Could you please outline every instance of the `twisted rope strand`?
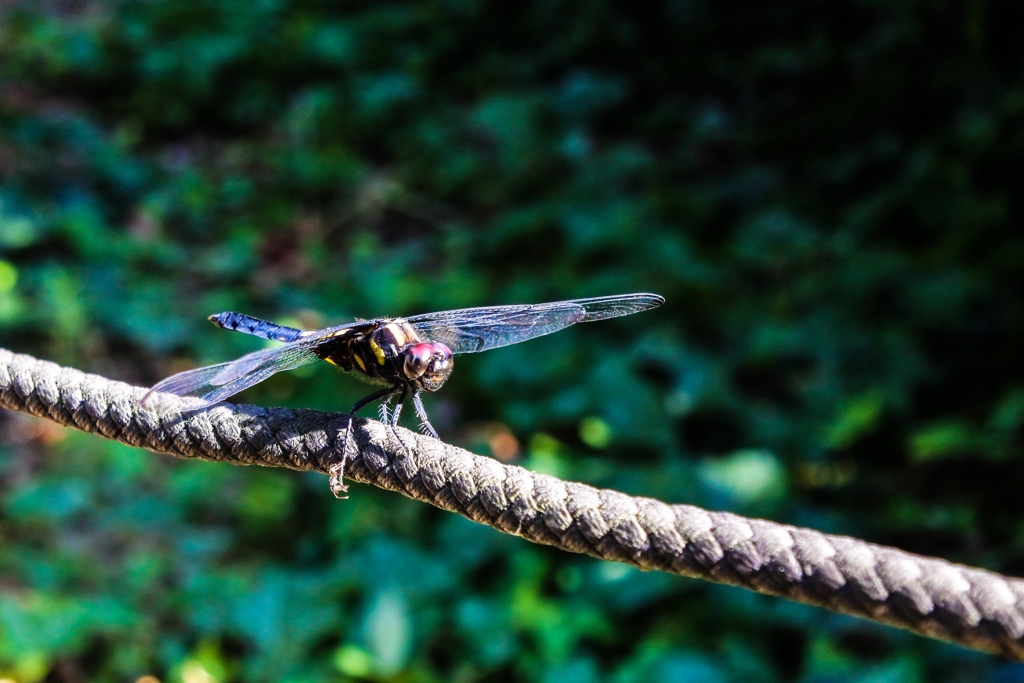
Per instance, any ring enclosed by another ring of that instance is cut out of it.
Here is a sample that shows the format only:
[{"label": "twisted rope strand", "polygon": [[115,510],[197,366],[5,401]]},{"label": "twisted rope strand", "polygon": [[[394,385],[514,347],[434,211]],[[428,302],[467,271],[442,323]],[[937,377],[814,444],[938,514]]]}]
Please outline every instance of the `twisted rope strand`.
[{"label": "twisted rope strand", "polygon": [[[532,541],[607,560],[729,584],[870,619],[1024,662],[1024,580],[841,536],[684,505],[673,505],[562,480],[495,461],[403,429],[401,440],[413,449],[408,453],[379,422],[358,420],[351,436],[359,449],[350,448],[344,476],[352,480],[392,490]],[[226,404],[210,404],[164,395],[153,409],[142,409],[137,402],[147,390],[0,349],[0,405],[128,444],[179,457],[327,472],[342,454],[341,436],[349,418],[343,414]]]}]

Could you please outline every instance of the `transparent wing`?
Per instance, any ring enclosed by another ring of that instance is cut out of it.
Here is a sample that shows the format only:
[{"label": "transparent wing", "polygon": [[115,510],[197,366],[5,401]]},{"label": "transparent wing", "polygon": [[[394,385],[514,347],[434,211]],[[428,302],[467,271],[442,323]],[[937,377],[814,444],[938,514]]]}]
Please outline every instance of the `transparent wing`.
[{"label": "transparent wing", "polygon": [[576,323],[594,321],[636,313],[656,307],[664,302],[663,297],[655,294],[640,293],[570,300],[540,304],[471,308],[417,315],[406,319],[427,339],[444,343],[455,353],[474,353],[513,344],[561,330]]},{"label": "transparent wing", "polygon": [[232,361],[203,367],[176,374],[156,384],[142,399],[142,404],[146,405],[155,393],[167,393],[180,396],[192,396],[212,402],[219,402],[266,379],[275,373],[294,369],[317,362],[322,359],[308,347],[319,340],[300,341],[277,348],[263,350],[248,354]]},{"label": "transparent wing", "polygon": [[315,351],[324,344],[336,342],[373,323],[365,321],[357,321],[315,331],[303,332],[304,337],[279,347],[257,351],[228,362],[203,367],[176,374],[156,384],[141,400],[145,406],[156,392],[200,398],[212,402],[219,402],[256,384],[279,372],[291,370],[320,361],[323,357]]}]

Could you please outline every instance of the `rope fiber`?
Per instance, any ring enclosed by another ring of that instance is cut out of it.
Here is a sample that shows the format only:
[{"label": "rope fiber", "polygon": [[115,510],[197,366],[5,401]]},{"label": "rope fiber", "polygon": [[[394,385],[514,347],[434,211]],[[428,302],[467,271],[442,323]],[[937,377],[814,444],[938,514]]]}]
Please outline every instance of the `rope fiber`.
[{"label": "rope fiber", "polygon": [[[558,479],[477,455],[402,428],[400,441],[379,422],[356,419],[353,424],[344,470],[346,479],[395,491],[525,539],[602,559],[728,584],[858,616],[1024,662],[1024,580],[854,539],[687,505],[674,505]],[[148,390],[0,349],[0,405],[124,443],[179,457],[327,472],[342,456],[341,438],[348,421],[347,414],[203,402],[162,394],[152,408],[141,408],[138,401]]]}]

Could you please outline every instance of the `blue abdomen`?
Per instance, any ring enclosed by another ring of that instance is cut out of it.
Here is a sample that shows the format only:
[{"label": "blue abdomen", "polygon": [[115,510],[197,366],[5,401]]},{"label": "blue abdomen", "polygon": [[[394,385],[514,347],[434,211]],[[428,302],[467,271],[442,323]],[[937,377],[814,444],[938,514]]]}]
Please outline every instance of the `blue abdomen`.
[{"label": "blue abdomen", "polygon": [[209,320],[219,327],[248,334],[267,339],[285,342],[290,342],[296,340],[303,334],[301,330],[280,325],[242,314],[231,312],[223,312],[209,317]]}]

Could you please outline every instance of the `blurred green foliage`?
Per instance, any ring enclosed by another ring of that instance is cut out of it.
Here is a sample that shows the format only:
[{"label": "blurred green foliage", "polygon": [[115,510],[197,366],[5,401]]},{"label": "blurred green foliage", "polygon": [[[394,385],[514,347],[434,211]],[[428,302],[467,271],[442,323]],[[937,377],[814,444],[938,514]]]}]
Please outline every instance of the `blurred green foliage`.
[{"label": "blurred green foliage", "polygon": [[[1019,35],[1024,9],[1008,0],[962,2],[539,2],[246,0],[0,2],[0,345],[141,385],[196,364],[227,360],[261,343],[209,327],[204,317],[225,308],[310,327],[361,317],[637,291],[658,291],[669,303],[648,314],[579,328],[477,357],[461,357],[451,383],[426,403],[445,440],[591,484],[844,533],[1013,574],[1024,573],[1022,426],[1024,422],[1024,231],[1024,50]],[[0,675],[23,681],[134,680],[306,681],[352,679],[408,681],[1023,681],[1024,668],[917,636],[750,593],[553,552],[392,495],[357,486],[344,504],[332,499],[322,476],[174,461],[5,412],[0,417]],[[243,401],[345,411],[366,389],[331,368],[317,367],[276,377],[241,396]]]}]

